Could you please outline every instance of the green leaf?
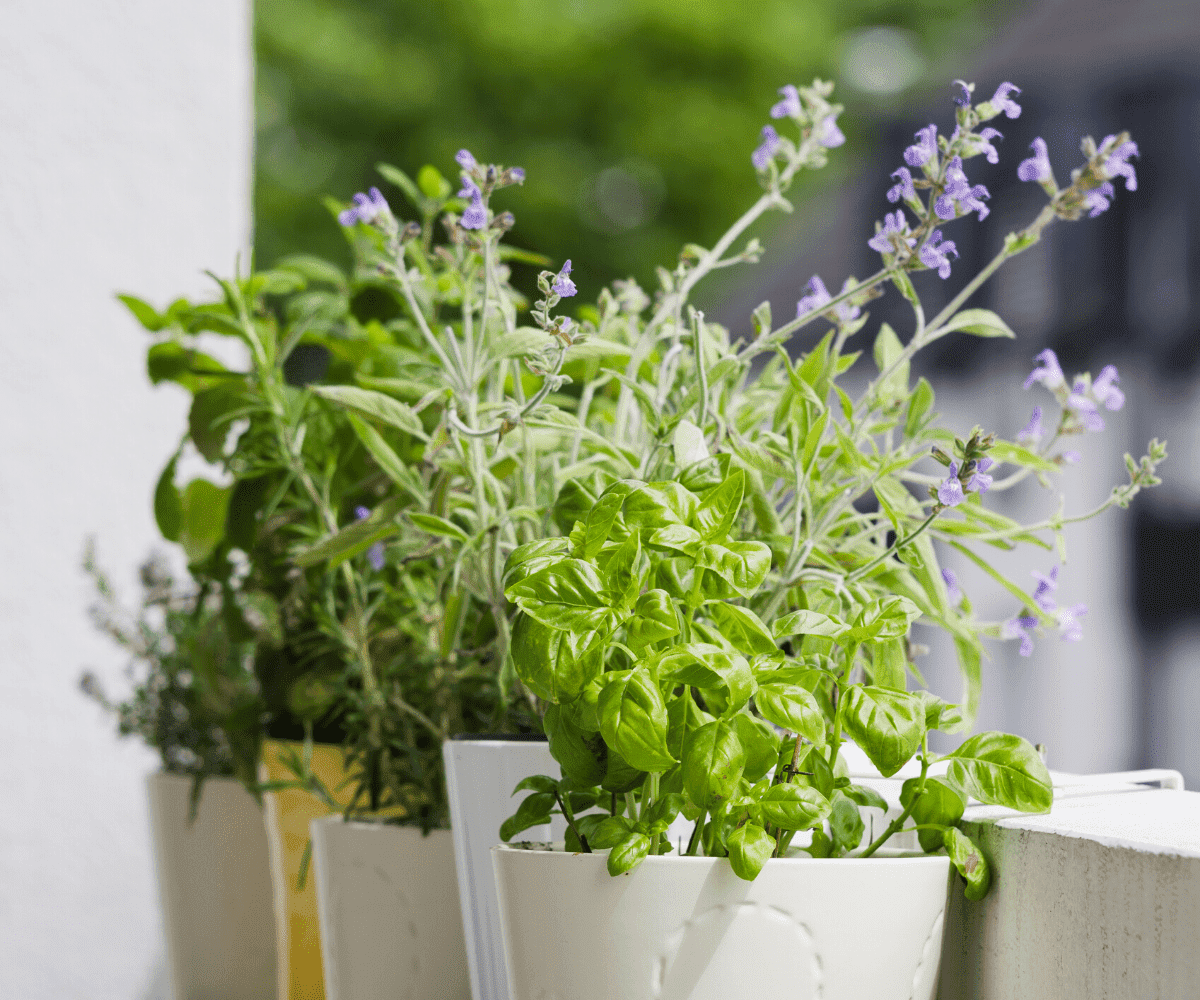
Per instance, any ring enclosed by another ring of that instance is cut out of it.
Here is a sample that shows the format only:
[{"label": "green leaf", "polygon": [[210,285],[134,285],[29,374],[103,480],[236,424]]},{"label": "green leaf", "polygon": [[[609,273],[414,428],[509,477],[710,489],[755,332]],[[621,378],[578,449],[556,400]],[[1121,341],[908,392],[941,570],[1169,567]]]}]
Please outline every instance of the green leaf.
[{"label": "green leaf", "polygon": [[675,635],[679,632],[678,617],[673,603],[667,592],[661,589],[653,589],[640,596],[632,609],[632,615],[626,622],[628,644],[636,651],[650,644]]},{"label": "green leaf", "polygon": [[607,773],[606,750],[601,736],[597,733],[586,733],[572,720],[570,712],[564,710],[560,705],[553,703],[547,706],[543,719],[543,726],[548,739],[551,754],[559,764],[563,774],[585,785],[593,785],[603,781]]},{"label": "green leaf", "polygon": [[489,352],[494,358],[499,359],[524,356],[537,353],[549,343],[551,337],[544,331],[535,327],[518,327],[512,332],[498,338],[490,345]]},{"label": "green leaf", "polygon": [[[873,346],[873,355],[877,368],[881,374],[903,353],[903,345],[889,324],[882,323]],[[898,401],[907,396],[910,373],[910,364],[906,360],[877,388],[882,401]]]},{"label": "green leaf", "polygon": [[714,623],[723,636],[736,648],[750,655],[775,653],[779,649],[767,628],[754,612],[747,608],[723,602],[709,604],[705,609],[705,613]]},{"label": "green leaf", "polygon": [[867,755],[883,776],[890,777],[919,750],[924,732],[924,705],[920,698],[910,694],[878,687],[855,684],[846,690],[839,708],[842,716],[843,728]]},{"label": "green leaf", "polygon": [[179,540],[182,526],[183,513],[181,495],[174,482],[175,471],[178,458],[178,452],[169,462],[158,479],[154,493],[154,514],[157,525],[164,539],[174,542]]},{"label": "green leaf", "polygon": [[409,518],[420,529],[430,534],[454,539],[461,542],[466,542],[468,538],[467,534],[457,525],[444,518],[435,515],[416,512],[409,512]]},{"label": "green leaf", "polygon": [[895,638],[875,643],[873,647],[874,659],[871,673],[873,683],[877,686],[902,691],[906,690],[907,676],[906,666],[907,662],[903,638]]},{"label": "green leaf", "polygon": [[558,494],[552,512],[555,523],[564,534],[570,532],[575,522],[585,520],[590,510],[595,505],[597,498],[578,478],[565,481]]},{"label": "green leaf", "polygon": [[826,730],[825,721],[817,700],[811,692],[796,684],[764,684],[759,687],[755,695],[755,703],[759,712],[764,718],[778,726],[803,736],[817,746],[824,746],[826,741]]},{"label": "green leaf", "polygon": [[934,403],[934,392],[927,379],[921,377],[910,399],[906,414],[905,425],[905,437],[914,438],[924,425],[926,418]]},{"label": "green leaf", "polygon": [[1025,812],[1044,812],[1050,810],[1053,800],[1052,780],[1035,747],[1019,736],[997,732],[984,732],[971,737],[945,758],[950,761],[947,777],[982,802],[1006,807]]},{"label": "green leaf", "polygon": [[983,337],[998,337],[1015,338],[1015,334],[996,313],[985,309],[967,309],[959,312],[943,325],[942,332],[960,331]]},{"label": "green leaf", "polygon": [[526,790],[553,794],[557,793],[560,783],[553,778],[545,775],[534,775],[522,779],[515,787],[512,794],[515,795],[520,792]]},{"label": "green leaf", "polygon": [[877,791],[865,786],[852,784],[840,789],[842,793],[860,806],[876,808],[886,813],[890,807],[887,802]]},{"label": "green leaf", "polygon": [[990,867],[983,853],[970,839],[957,828],[951,827],[944,832],[943,843],[953,865],[966,882],[964,894],[967,899],[975,901],[982,899],[987,893],[990,887],[991,878]]},{"label": "green leaf", "polygon": [[1039,472],[1060,472],[1059,466],[1026,448],[1019,445],[1003,441],[998,441],[989,449],[988,456],[998,463],[1006,463],[1030,469]]},{"label": "green leaf", "polygon": [[776,841],[760,826],[754,823],[747,823],[732,832],[727,839],[730,865],[737,876],[745,881],[753,881],[770,858],[776,846]]},{"label": "green leaf", "polygon": [[603,850],[614,848],[634,832],[633,823],[630,819],[624,816],[609,816],[601,819],[595,826],[592,833],[584,834],[588,837],[590,846],[598,850]]},{"label": "green leaf", "polygon": [[693,524],[705,541],[720,541],[727,536],[741,507],[745,486],[745,476],[741,469],[736,469],[717,487],[709,493],[696,512]]},{"label": "green leaf", "polygon": [[796,635],[817,635],[837,640],[848,631],[849,626],[825,614],[805,609],[801,609],[776,620],[773,630],[776,639]]},{"label": "green leaf", "polygon": [[753,541],[720,544],[711,542],[702,546],[696,557],[696,566],[711,571],[727,583],[742,597],[751,597],[763,583],[770,568],[772,557],[771,549],[765,543]]},{"label": "green leaf", "polygon": [[565,537],[539,539],[526,543],[513,550],[506,562],[503,579],[506,587],[560,561],[568,554],[569,542]]},{"label": "green leaf", "polygon": [[633,767],[650,772],[663,772],[677,763],[667,747],[668,719],[664,700],[654,679],[644,667],[639,667],[608,682],[601,692],[599,702],[601,730],[607,744],[618,752]]},{"label": "green leaf", "polygon": [[232,489],[219,487],[205,479],[198,478],[191,481],[181,495],[181,515],[179,539],[190,562],[197,562],[209,555],[223,537],[229,498]]},{"label": "green leaf", "polygon": [[686,468],[710,457],[702,429],[685,419],[680,421],[676,426],[672,440],[676,469],[681,471]]},{"label": "green leaf", "polygon": [[119,294],[115,296],[126,306],[135,318],[148,332],[159,332],[169,324],[169,318],[160,314],[145,301],[135,296],[127,294]]},{"label": "green leaf", "polygon": [[453,188],[452,184],[433,165],[425,164],[418,173],[417,185],[420,190],[427,198],[437,201],[443,201],[449,198]]},{"label": "green leaf", "polygon": [[580,632],[596,630],[610,632],[618,622],[617,612],[606,604],[602,594],[603,583],[591,563],[576,559],[563,559],[510,585],[505,592],[508,599],[521,607],[526,613],[552,627]]},{"label": "green leaf", "polygon": [[776,764],[780,750],[780,737],[770,724],[745,712],[738,712],[734,718],[739,739],[746,751],[746,761],[743,776],[747,781],[756,782],[767,774]]},{"label": "green leaf", "polygon": [[721,719],[689,732],[685,737],[683,751],[683,775],[684,789],[689,798],[697,807],[712,812],[735,793],[746,763],[747,753],[737,733],[736,723],[731,720]]},{"label": "green leaf", "polygon": [[[973,634],[962,635],[956,633],[953,638],[963,680],[963,705],[960,717],[956,727],[945,727],[943,731],[952,732],[972,729],[978,711],[981,689],[981,665],[982,649],[980,644]],[[939,720],[939,728],[943,728],[942,720]]]},{"label": "green leaf", "polygon": [[397,428],[423,441],[429,440],[419,417],[409,406],[383,393],[354,386],[343,385],[321,386],[314,385],[310,387],[314,393],[350,411]]},{"label": "green leaf", "polygon": [[396,533],[398,529],[394,519],[401,506],[401,500],[393,497],[376,506],[369,517],[349,523],[333,534],[325,537],[313,545],[296,553],[292,560],[302,568],[330,561],[329,570],[342,562],[366,550],[373,544]]},{"label": "green leaf", "polygon": [[[582,556],[587,559],[594,558],[600,551],[621,516],[621,508],[627,496],[642,485],[636,481],[628,480],[620,480],[607,488],[588,514],[585,523],[585,541]],[[623,525],[625,520],[621,519],[619,523]]]},{"label": "green leaf", "polygon": [[550,822],[550,810],[555,806],[555,795],[545,792],[536,792],[523,799],[515,814],[502,823],[499,832],[501,840],[507,842],[517,834],[531,827],[545,825]]},{"label": "green leaf", "polygon": [[261,475],[255,477],[238,479],[233,486],[228,509],[225,537],[231,545],[249,553],[257,541],[258,515],[277,482],[273,475]]},{"label": "green leaf", "polygon": [[807,785],[779,783],[771,786],[757,803],[766,821],[783,829],[792,830],[808,829],[823,821],[830,814],[831,802],[816,789]]},{"label": "green leaf", "polygon": [[715,690],[724,691],[728,700],[727,714],[731,715],[742,707],[754,692],[755,682],[753,674],[746,659],[737,653],[709,643],[691,643],[673,649],[660,659],[658,669],[661,676],[709,691]]},{"label": "green leaf", "polygon": [[920,608],[911,600],[902,596],[890,596],[875,600],[864,608],[856,618],[852,626],[845,634],[845,638],[860,642],[868,640],[891,639],[900,638],[906,635],[910,624],[921,616]]},{"label": "green leaf", "polygon": [[378,431],[366,421],[351,413],[347,413],[348,420],[357,437],[387,476],[398,486],[419,502],[426,502],[428,495],[425,485],[416,472],[404,464]]},{"label": "green leaf", "polygon": [[835,851],[849,851],[855,849],[861,842],[865,829],[858,805],[839,790],[835,791],[829,817],[831,837]]},{"label": "green leaf", "polygon": [[579,697],[585,687],[603,671],[603,639],[592,632],[576,633],[553,628],[523,613],[518,613],[513,624],[510,651],[517,674],[529,690],[544,700],[556,703],[569,702]]},{"label": "green leaf", "polygon": [[634,490],[625,498],[622,510],[625,523],[631,530],[638,530],[646,540],[660,528],[676,524],[689,524],[693,519],[699,504],[698,498],[675,481],[646,483]]},{"label": "green leaf", "polygon": [[197,449],[206,460],[213,463],[219,462],[223,456],[223,449],[230,427],[228,415],[244,407],[244,402],[240,391],[232,386],[220,386],[199,391],[194,395],[188,418],[190,438]]},{"label": "green leaf", "polygon": [[648,853],[651,839],[642,833],[632,832],[610,851],[607,862],[608,873],[613,877],[630,871],[642,862]]},{"label": "green leaf", "polygon": [[[927,776],[922,793],[913,806],[911,816],[916,825],[926,825],[955,826],[963,816],[966,800],[964,795],[947,783],[935,777]],[[943,846],[942,832],[937,830],[918,830],[918,838],[922,849],[929,853]],[[910,778],[903,783],[900,796],[901,805],[906,808],[914,801],[921,778]]]}]

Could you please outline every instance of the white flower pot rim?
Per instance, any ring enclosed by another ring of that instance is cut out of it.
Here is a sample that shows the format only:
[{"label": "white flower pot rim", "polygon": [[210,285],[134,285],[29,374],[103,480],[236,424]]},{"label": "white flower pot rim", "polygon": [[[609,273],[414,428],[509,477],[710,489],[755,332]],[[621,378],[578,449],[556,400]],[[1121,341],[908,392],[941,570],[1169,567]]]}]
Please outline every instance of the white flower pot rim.
[{"label": "white flower pot rim", "polygon": [[[840,867],[855,867],[885,863],[889,865],[908,864],[945,865],[948,857],[943,853],[932,854],[883,848],[869,858],[850,856],[838,858],[813,858],[805,854],[794,853],[786,857],[768,859],[767,866],[802,864],[806,866],[825,865]],[[590,852],[567,852],[563,841],[545,842],[524,841],[496,845],[492,851],[533,854],[563,858],[586,858],[590,856],[603,859],[610,853],[609,849],[596,849]],[[725,857],[672,854],[645,857],[638,867],[648,865],[711,864],[729,859]]]}]

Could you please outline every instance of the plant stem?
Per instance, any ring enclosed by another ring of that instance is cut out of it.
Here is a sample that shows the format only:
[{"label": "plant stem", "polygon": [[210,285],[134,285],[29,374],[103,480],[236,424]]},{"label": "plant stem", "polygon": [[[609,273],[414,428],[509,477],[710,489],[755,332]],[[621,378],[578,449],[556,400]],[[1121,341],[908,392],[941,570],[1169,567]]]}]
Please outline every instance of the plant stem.
[{"label": "plant stem", "polygon": [[889,549],[864,566],[847,575],[844,582],[850,584],[865,576],[877,566],[911,543],[929,527],[941,511],[935,511],[929,515],[920,526],[903,539],[897,539]]},{"label": "plant stem", "polygon": [[702,840],[702,834],[704,826],[706,814],[706,810],[702,809],[695,825],[687,847],[686,854],[690,856],[695,856],[697,849],[701,846]]}]

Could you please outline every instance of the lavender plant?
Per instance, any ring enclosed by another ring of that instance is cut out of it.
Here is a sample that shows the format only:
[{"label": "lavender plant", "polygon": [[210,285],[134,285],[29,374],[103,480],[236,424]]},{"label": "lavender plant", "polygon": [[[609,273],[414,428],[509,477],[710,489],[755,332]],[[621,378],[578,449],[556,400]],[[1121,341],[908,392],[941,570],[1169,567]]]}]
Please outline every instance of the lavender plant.
[{"label": "lavender plant", "polygon": [[[911,382],[910,362],[918,350],[952,333],[1014,337],[1000,316],[965,303],[1006,261],[1035,244],[1048,225],[1105,211],[1117,176],[1133,191],[1135,144],[1124,134],[1083,142],[1084,162],[1060,189],[1039,139],[1018,175],[1045,188],[1048,203],[940,312],[928,319],[910,275],[928,269],[947,279],[957,250],[941,228],[968,215],[986,216],[988,191],[967,178],[964,163],[981,154],[996,163],[998,130],[983,123],[1020,114],[1015,85],[1003,83],[990,100],[972,105],[973,85],[958,82],[954,131],[942,136],[932,124],[916,134],[887,198],[894,206],[869,241],[882,266],[866,280],[849,279],[835,296],[814,276],[793,320],[775,328],[766,303],[755,310],[751,332],[736,341],[687,303],[691,290],[708,272],[758,257],[757,240],[736,254],[729,248],[765,212],[791,207],[784,195],[799,168],[820,166],[839,138],[830,84],[784,88],[771,116],[792,121],[794,140],[767,126],[752,159],[765,193],[712,248],[687,247],[674,269],[661,272],[656,304],[628,282],[602,294],[595,310],[581,311],[584,333],[629,349],[624,371],[608,368],[586,382],[573,412],[578,426],[601,433],[612,448],[572,458],[554,512],[566,536],[528,542],[508,556],[505,594],[520,609],[513,627],[512,663],[523,684],[546,704],[545,724],[563,779],[533,778],[519,786],[533,790],[501,831],[505,839],[562,811],[575,849],[608,848],[611,873],[627,872],[649,854],[670,851],[661,834],[679,812],[696,822],[688,853],[726,854],[738,875],[753,879],[769,858],[799,848],[814,856],[873,854],[901,830],[915,830],[924,850],[946,848],[973,898],[987,892],[987,862],[957,826],[967,797],[1033,812],[1052,804],[1051,780],[1033,747],[1017,736],[980,732],[938,761],[928,749],[928,732],[969,730],[976,711],[983,638],[1019,639],[1026,655],[1038,630],[1078,639],[1083,608],[1056,606],[1057,568],[1041,576],[1031,594],[996,569],[976,547],[1030,545],[1067,557],[1061,529],[1127,503],[1143,488],[1155,485],[1166,447],[1153,440],[1140,463],[1127,455],[1129,479],[1094,510],[1023,525],[985,507],[982,497],[1036,475],[1041,482],[1077,457],[1059,443],[1104,425],[1099,411],[1123,405],[1115,367],[1068,381],[1049,351],[1029,378],[1053,392],[1062,412],[1051,434],[1045,433],[1041,408],[1012,442],[980,427],[959,435],[937,425],[929,382]],[[846,777],[840,747],[849,738],[888,776],[916,757],[920,774],[903,785],[901,813],[867,846],[860,809],[882,804]],[[876,331],[872,352],[877,372],[855,399],[838,382],[863,354],[844,347],[869,321],[863,307],[890,285],[908,302],[914,319],[906,342],[885,324]],[[965,680],[962,705],[953,706],[922,689],[910,628],[917,623],[941,628],[953,637]],[[980,621],[950,572],[941,568],[935,541],[956,550],[1012,595],[1019,610],[1006,621]],[[820,320],[831,327],[794,362],[787,348],[796,332]],[[756,378],[750,367],[763,354],[770,359]]]}]

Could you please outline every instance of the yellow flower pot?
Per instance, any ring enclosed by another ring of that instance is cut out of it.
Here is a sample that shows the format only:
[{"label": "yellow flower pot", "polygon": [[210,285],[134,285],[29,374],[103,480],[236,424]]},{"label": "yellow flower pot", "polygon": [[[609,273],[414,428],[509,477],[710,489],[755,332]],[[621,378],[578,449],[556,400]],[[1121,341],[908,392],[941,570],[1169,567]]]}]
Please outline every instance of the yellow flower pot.
[{"label": "yellow flower pot", "polygon": [[[301,867],[309,842],[311,822],[332,812],[323,801],[303,790],[283,790],[265,794],[265,817],[272,874],[278,962],[277,1000],[325,1000],[325,993],[315,877],[310,863],[303,888],[298,885]],[[313,748],[311,770],[342,806],[350,802],[352,787],[342,787],[347,775],[342,747],[317,743]],[[301,743],[265,740],[260,778],[267,782],[292,780],[295,776],[283,761],[290,752],[302,752]]]}]

